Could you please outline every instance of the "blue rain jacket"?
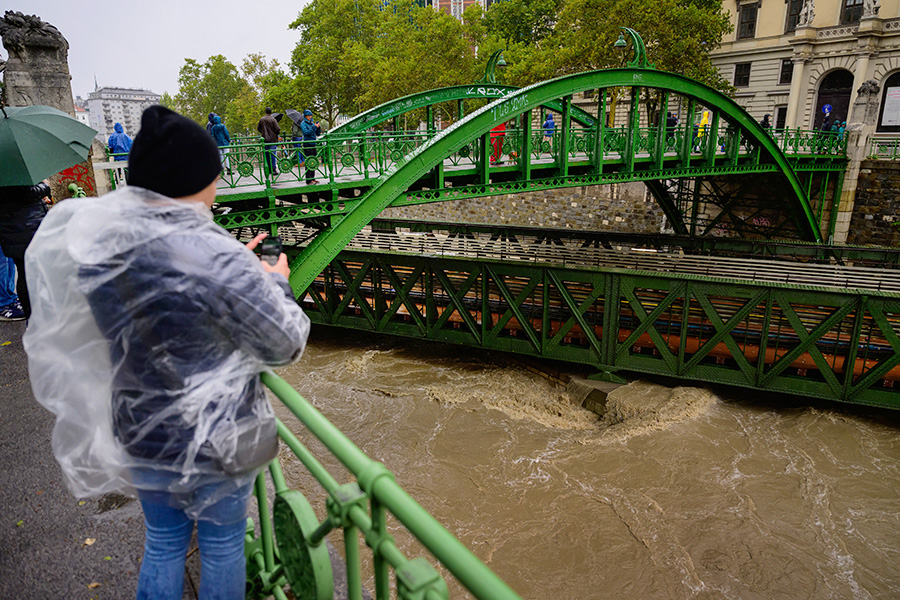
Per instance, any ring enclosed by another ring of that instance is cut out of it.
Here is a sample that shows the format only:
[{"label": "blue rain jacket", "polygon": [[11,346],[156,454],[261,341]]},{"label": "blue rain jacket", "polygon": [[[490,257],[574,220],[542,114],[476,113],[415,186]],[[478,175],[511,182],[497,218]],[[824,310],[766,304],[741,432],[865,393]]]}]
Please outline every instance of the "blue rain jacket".
[{"label": "blue rain jacket", "polygon": [[[108,146],[111,152],[115,154],[126,153],[130,152],[132,145],[132,140],[128,135],[124,133],[124,128],[118,121],[114,126],[115,133],[111,135],[108,140]],[[127,160],[127,156],[118,156],[113,159],[119,161]]]},{"label": "blue rain jacket", "polygon": [[218,146],[221,147],[230,145],[230,135],[225,125],[221,121],[221,117],[217,116],[213,116],[213,126],[211,129],[211,133]]}]

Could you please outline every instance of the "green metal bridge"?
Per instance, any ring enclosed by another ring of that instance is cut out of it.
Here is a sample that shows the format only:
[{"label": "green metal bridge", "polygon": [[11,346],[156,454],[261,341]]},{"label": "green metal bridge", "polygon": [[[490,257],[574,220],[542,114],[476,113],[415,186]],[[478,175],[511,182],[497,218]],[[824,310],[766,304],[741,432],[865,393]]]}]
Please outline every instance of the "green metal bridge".
[{"label": "green metal bridge", "polygon": [[[812,131],[765,130],[731,98],[687,78],[651,68],[638,35],[629,30],[636,55],[627,68],[581,73],[517,89],[491,82],[433,90],[399,99],[365,112],[317,140],[315,156],[288,139],[273,145],[246,139],[228,148],[229,169],[220,183],[216,221],[243,239],[262,227],[282,236],[291,260],[291,287],[313,322],[505,351],[587,365],[609,379],[620,370],[900,409],[900,270],[900,253],[895,250],[830,246],[847,158],[844,136]],[[247,524],[248,596],[286,598],[286,586],[298,597],[324,600],[333,596],[331,567],[323,539],[331,530],[343,530],[350,599],[363,598],[358,539],[361,535],[372,552],[374,596],[435,600],[448,597],[447,583],[424,558],[406,559],[388,532],[389,517],[408,529],[461,585],[479,600],[519,597],[403,491],[382,464],[370,460],[294,390],[270,373],[262,379],[356,480],[341,485],[288,427],[278,425],[282,440],[321,484],[327,496],[327,516],[320,520],[302,494],[289,490],[276,460],[268,470],[277,495],[270,515],[264,474],[257,481],[259,528]],[[569,187],[643,181],[664,212],[671,235],[631,235],[379,219],[385,208]],[[574,106],[573,95],[590,91],[597,100],[595,113]],[[425,114],[425,131],[401,131],[404,116]],[[556,130],[548,137],[540,125],[547,110],[561,115]],[[434,114],[449,107],[456,117],[452,127],[439,130]],[[278,173],[269,170],[266,153],[276,153]],[[680,124],[667,124],[667,112],[679,114]],[[306,185],[305,171],[313,171],[317,183]],[[491,129],[507,123],[503,138]]]}]

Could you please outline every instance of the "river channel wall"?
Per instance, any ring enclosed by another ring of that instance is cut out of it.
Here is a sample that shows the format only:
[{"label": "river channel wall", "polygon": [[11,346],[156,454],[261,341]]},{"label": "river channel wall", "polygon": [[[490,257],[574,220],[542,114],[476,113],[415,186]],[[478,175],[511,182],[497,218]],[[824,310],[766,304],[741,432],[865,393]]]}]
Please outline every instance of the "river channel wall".
[{"label": "river channel wall", "polygon": [[894,225],[900,218],[897,211],[900,204],[900,161],[878,161],[866,160],[861,163],[853,208],[850,219],[847,244],[871,244],[887,246],[900,246],[900,230]]},{"label": "river channel wall", "polygon": [[380,216],[391,218],[554,228],[624,232],[659,233],[665,225],[665,214],[642,182],[548,190],[387,209]]}]

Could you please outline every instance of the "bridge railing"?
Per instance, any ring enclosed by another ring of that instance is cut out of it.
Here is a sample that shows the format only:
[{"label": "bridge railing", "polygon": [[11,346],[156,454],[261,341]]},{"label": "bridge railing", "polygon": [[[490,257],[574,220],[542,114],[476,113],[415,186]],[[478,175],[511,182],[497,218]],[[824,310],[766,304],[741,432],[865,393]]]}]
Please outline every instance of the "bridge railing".
[{"label": "bridge railing", "polygon": [[[403,161],[406,156],[429,141],[437,132],[396,132],[386,131],[326,135],[314,142],[315,153],[310,150],[310,142],[284,141],[268,144],[249,136],[243,141],[223,148],[224,157],[221,187],[231,189],[276,187],[280,184],[299,184],[306,181],[306,171],[313,171],[313,178],[321,183],[378,178]],[[730,154],[734,143],[739,144],[737,155],[754,151],[751,141],[724,126],[718,130],[714,141],[710,127],[699,127],[688,133],[681,127],[660,130],[656,127],[642,127],[632,131],[626,126],[603,128],[602,153],[607,160],[627,157],[629,144],[633,144],[636,157],[658,156],[660,143],[664,145],[663,156],[674,156],[686,152],[693,157],[704,156],[708,158]],[[565,142],[559,127],[548,140],[542,130],[532,131],[530,147],[531,160],[559,164],[564,146],[569,162],[595,160],[597,129],[572,127]],[[772,136],[788,155],[838,158],[846,155],[847,136],[835,133],[794,129],[771,130]],[[485,138],[477,138],[447,157],[449,168],[474,168],[478,166]],[[517,158],[524,147],[521,129],[511,128],[505,131],[500,143],[504,162]],[[870,155],[900,157],[900,148],[897,138],[873,140]],[[126,161],[109,168],[115,187],[117,170],[128,166]],[[496,135],[490,135],[488,154],[496,156]],[[108,162],[128,155],[107,152]],[[267,154],[275,155],[276,170],[272,172]],[[685,135],[691,138],[685,147]]]},{"label": "bridge railing", "polygon": [[289,490],[277,460],[270,464],[269,471],[275,491],[273,509],[270,514],[265,473],[258,475],[255,488],[259,513],[260,530],[257,538],[253,521],[249,519],[245,550],[248,561],[249,598],[270,597],[286,599],[285,587],[290,586],[295,597],[324,600],[333,596],[332,567],[324,538],[333,530],[343,530],[349,600],[362,599],[362,577],[359,547],[360,535],[372,552],[375,599],[385,600],[391,597],[391,570],[395,576],[397,596],[402,600],[439,600],[449,598],[448,588],[440,573],[423,557],[409,559],[400,551],[388,529],[388,517],[396,519],[478,600],[520,600],[518,595],[400,487],[385,466],[369,458],[284,380],[271,373],[263,373],[262,380],[296,417],[355,478],[354,482],[340,484],[295,434],[279,421],[278,432],[281,439],[322,487],[326,495],[326,516],[320,521],[302,492]]},{"label": "bridge railing", "polygon": [[867,155],[868,160],[900,160],[900,135],[892,134],[887,135],[881,134],[876,134],[869,137],[869,149]]}]

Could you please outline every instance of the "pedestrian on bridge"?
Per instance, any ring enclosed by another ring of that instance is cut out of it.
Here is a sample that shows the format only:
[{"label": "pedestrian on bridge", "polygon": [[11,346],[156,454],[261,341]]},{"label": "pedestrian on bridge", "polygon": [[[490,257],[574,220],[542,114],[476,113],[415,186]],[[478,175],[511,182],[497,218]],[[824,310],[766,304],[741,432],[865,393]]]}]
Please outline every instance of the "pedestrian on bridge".
[{"label": "pedestrian on bridge", "polygon": [[[313,122],[313,114],[311,110],[307,109],[303,111],[303,120],[300,125],[303,143],[303,155],[302,162],[307,162],[309,158],[317,156],[317,149],[316,138],[322,134],[319,122]],[[305,175],[307,185],[315,185],[319,183],[315,178],[315,170],[311,169],[307,169]]]},{"label": "pedestrian on bridge", "polygon": [[264,151],[271,175],[277,175],[276,145],[279,139],[280,127],[277,121],[272,115],[272,108],[266,107],[264,116],[259,119],[257,130],[261,133],[267,148]]},{"label": "pedestrian on bridge", "polygon": [[213,118],[213,126],[211,129],[211,133],[219,149],[223,169],[227,170],[227,174],[231,176],[231,171],[230,164],[226,149],[230,144],[231,139],[229,131],[222,121],[220,116],[216,115]]},{"label": "pedestrian on bridge", "polygon": [[128,158],[127,154],[131,149],[133,141],[131,137],[126,134],[121,123],[116,122],[114,126],[114,133],[109,136],[108,141],[108,147],[110,152],[119,155],[114,157],[114,161],[124,161]]},{"label": "pedestrian on bridge", "polygon": [[490,165],[499,165],[503,164],[502,158],[502,152],[503,140],[505,136],[506,122],[504,121],[490,130],[490,138],[493,149],[493,153],[490,157]]},{"label": "pedestrian on bridge", "polygon": [[552,113],[548,113],[546,118],[543,124],[544,134],[544,141],[551,141],[555,130],[555,124]]},{"label": "pedestrian on bridge", "polygon": [[[121,123],[116,122],[114,126],[114,133],[109,136],[108,141],[108,146],[109,152],[113,154],[113,160],[119,162],[128,160],[128,153],[132,146],[132,138],[125,133]],[[115,173],[117,182],[127,180],[128,174],[128,169],[116,168]]]},{"label": "pedestrian on bridge", "polygon": [[101,198],[64,202],[54,207],[42,223],[28,252],[29,282],[35,291],[35,310],[24,337],[35,398],[58,416],[51,445],[72,492],[81,497],[115,492],[137,494],[145,516],[146,538],[137,591],[137,599],[181,600],[183,592],[185,558],[196,522],[201,564],[200,599],[236,600],[245,598],[246,570],[244,547],[247,511],[253,483],[261,469],[278,455],[276,420],[259,378],[260,371],[297,361],[305,345],[310,323],[293,297],[285,253],[271,266],[252,253],[265,234],[244,245],[214,223],[210,215],[221,167],[219,149],[202,126],[162,106],[147,108],[131,152],[130,185]]},{"label": "pedestrian on bridge", "polygon": [[679,121],[677,117],[671,112],[667,112],[666,123],[667,130],[667,134],[668,138],[673,138],[675,135],[675,131]]}]

